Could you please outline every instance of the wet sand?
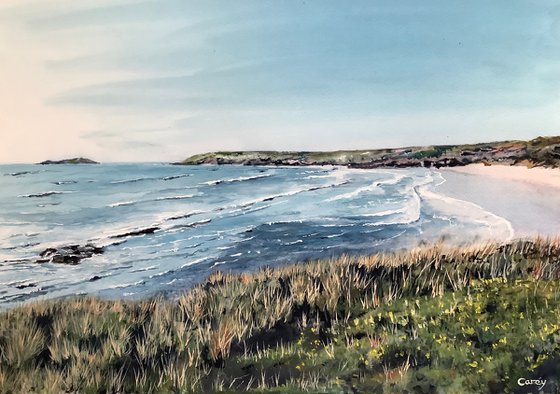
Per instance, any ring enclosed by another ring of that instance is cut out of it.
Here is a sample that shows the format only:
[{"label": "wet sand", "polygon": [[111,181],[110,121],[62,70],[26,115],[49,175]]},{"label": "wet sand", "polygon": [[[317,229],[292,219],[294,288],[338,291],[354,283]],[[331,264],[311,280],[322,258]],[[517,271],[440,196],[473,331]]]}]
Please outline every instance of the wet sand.
[{"label": "wet sand", "polygon": [[486,166],[477,164],[463,167],[448,168],[440,170],[445,182],[436,188],[436,191],[451,197],[472,202],[495,214],[509,220],[515,232],[515,238],[520,237],[540,235],[545,236],[560,236],[560,169],[534,168],[529,168],[518,166],[504,166],[498,165]]}]

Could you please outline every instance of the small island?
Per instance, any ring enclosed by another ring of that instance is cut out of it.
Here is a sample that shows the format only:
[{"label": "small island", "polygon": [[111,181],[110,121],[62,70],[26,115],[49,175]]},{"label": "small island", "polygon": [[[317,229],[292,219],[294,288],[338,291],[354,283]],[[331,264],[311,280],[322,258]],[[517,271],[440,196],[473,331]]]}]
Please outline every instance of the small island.
[{"label": "small island", "polygon": [[463,145],[438,145],[389,149],[359,150],[345,150],[326,152],[314,152],[306,151],[292,152],[270,151],[235,151],[213,152],[191,156],[183,161],[175,164],[186,165],[213,164],[271,165],[294,166],[323,165],[339,165],[354,168],[366,168],[455,167],[478,163],[491,164],[516,165],[551,167],[560,167],[560,136],[555,137],[541,137],[528,141],[508,141]]},{"label": "small island", "polygon": [[77,158],[66,159],[60,160],[46,160],[39,163],[38,164],[42,165],[63,164],[100,164],[100,163],[90,159],[81,157],[77,157]]}]

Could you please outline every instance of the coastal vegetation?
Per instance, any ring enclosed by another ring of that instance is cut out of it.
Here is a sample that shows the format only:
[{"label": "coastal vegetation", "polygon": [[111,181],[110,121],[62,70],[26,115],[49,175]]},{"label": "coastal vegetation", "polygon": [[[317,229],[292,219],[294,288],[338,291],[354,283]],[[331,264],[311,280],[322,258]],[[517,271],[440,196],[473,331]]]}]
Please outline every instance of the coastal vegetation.
[{"label": "coastal vegetation", "polygon": [[307,151],[293,152],[263,151],[237,151],[213,152],[191,156],[178,164],[190,165],[205,164],[281,165],[340,165],[357,168],[410,167],[444,167],[461,166],[475,163],[516,165],[556,167],[560,166],[560,136],[555,137],[541,137],[528,141],[509,141],[461,145],[448,145],[366,150],[344,150],[328,152],[311,152]]},{"label": "coastal vegetation", "polygon": [[367,256],[346,256],[238,274],[218,272],[176,299],[157,298],[139,301],[107,300],[87,297],[33,302],[0,313],[0,392],[5,393],[90,393],[277,392],[319,392],[323,393],[396,392],[498,393],[519,391],[518,378],[547,380],[544,391],[557,390],[560,360],[560,240],[531,239],[504,245],[489,244],[459,248],[427,245],[411,251]]}]

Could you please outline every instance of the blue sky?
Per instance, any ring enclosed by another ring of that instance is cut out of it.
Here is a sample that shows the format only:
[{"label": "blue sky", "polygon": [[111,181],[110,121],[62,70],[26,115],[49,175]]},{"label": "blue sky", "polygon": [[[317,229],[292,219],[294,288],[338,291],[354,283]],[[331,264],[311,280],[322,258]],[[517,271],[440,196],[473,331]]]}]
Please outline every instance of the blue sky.
[{"label": "blue sky", "polygon": [[59,1],[4,1],[0,6],[0,134],[5,142],[0,147],[0,161],[9,162],[82,155],[105,161],[172,161],[203,151],[233,149],[323,150],[372,148],[439,143],[454,143],[523,138],[560,133],[560,6],[554,1],[214,1]]}]

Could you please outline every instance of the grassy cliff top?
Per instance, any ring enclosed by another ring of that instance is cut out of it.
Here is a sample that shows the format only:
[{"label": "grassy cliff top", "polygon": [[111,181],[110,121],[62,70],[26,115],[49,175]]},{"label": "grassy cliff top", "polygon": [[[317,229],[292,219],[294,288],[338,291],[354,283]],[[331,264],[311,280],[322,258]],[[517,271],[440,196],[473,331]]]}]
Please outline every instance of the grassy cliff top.
[{"label": "grassy cliff top", "polygon": [[503,162],[509,164],[520,164],[554,166],[560,165],[560,137],[540,137],[530,141],[505,141],[475,144],[455,145],[438,145],[418,147],[408,147],[392,149],[344,150],[323,152],[311,151],[223,151],[206,153],[192,156],[177,164],[193,165],[202,164],[293,165],[341,165],[357,167],[396,167],[464,165],[477,162]]},{"label": "grassy cliff top", "polygon": [[516,392],[518,378],[547,380],[546,392],[557,392],[560,367],[560,242],[535,239],[509,244],[463,248],[427,247],[408,252],[358,257],[346,256],[239,275],[217,273],[176,300],[111,301],[93,298],[41,301],[0,313],[0,393],[64,392],[97,393],[111,392],[155,393],[182,392],[210,393],[214,392],[341,393],[414,392],[420,393],[445,392],[493,393]]}]

